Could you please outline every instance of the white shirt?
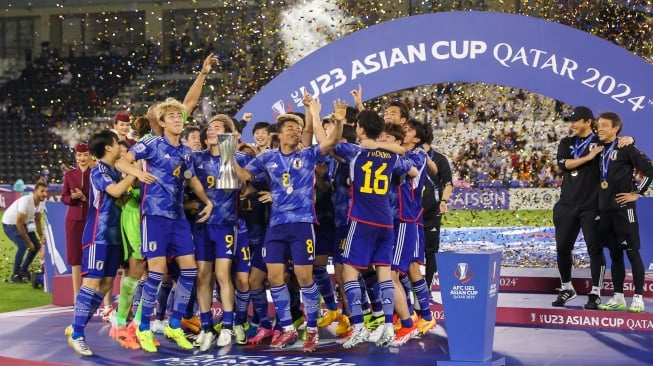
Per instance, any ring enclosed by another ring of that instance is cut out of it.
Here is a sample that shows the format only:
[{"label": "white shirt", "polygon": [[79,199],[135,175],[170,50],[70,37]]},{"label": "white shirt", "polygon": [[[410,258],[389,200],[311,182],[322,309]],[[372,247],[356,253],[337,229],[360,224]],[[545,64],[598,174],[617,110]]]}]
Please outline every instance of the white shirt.
[{"label": "white shirt", "polygon": [[34,200],[33,193],[20,198],[12,203],[6,210],[2,218],[2,223],[9,225],[16,225],[19,212],[25,215],[25,223],[32,222],[35,220],[35,214],[44,212],[46,203],[42,202],[37,206],[34,205]]}]

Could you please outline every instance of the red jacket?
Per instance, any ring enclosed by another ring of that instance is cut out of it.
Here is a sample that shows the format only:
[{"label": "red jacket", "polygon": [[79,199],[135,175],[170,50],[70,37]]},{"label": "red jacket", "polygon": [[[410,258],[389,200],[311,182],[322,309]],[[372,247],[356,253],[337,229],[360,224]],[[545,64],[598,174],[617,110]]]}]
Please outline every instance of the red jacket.
[{"label": "red jacket", "polygon": [[[66,220],[85,221],[87,217],[89,204],[88,200],[90,187],[90,174],[91,168],[89,167],[83,172],[77,167],[66,172],[63,179],[62,200],[63,203],[69,206],[66,216]],[[71,194],[74,189],[80,189],[86,198],[83,202],[81,199],[72,199]]]}]

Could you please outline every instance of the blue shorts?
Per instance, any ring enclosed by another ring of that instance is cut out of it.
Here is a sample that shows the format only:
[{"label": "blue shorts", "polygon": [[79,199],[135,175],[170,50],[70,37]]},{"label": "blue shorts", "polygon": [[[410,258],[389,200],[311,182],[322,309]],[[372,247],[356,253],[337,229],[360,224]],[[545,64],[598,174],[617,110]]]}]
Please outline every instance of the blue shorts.
[{"label": "blue shorts", "polygon": [[334,246],[335,230],[334,226],[326,225],[317,225],[315,228],[316,241],[315,250],[317,256],[333,254],[336,250],[338,248]]},{"label": "blue shorts", "polygon": [[141,252],[144,258],[168,257],[173,256],[173,257],[189,255],[195,253],[193,239],[189,223],[185,218],[179,219],[172,219],[160,216],[146,215],[142,221],[142,239]]},{"label": "blue shorts", "polygon": [[391,228],[380,227],[367,224],[361,222],[351,221],[343,254],[343,262],[360,269],[367,269],[371,263],[378,266],[390,266],[392,262],[394,238],[394,234]]},{"label": "blue shorts", "polygon": [[417,224],[418,228],[418,233],[417,252],[416,250],[417,255],[415,259],[416,262],[420,264],[424,264],[426,263],[425,254],[425,237],[424,226],[420,223]]},{"label": "blue shorts", "polygon": [[419,257],[419,247],[418,243],[419,239],[418,225],[414,222],[406,222],[395,220],[394,225],[394,232],[396,240],[392,265],[392,270],[402,273],[407,273],[411,263],[416,262]]},{"label": "blue shorts", "polygon": [[234,256],[233,260],[232,271],[238,273],[249,273],[251,265],[251,254],[250,250],[248,232],[246,228],[239,230],[237,237],[237,242],[236,247],[234,251]]},{"label": "blue shorts", "polygon": [[250,225],[247,227],[250,246],[258,246],[262,247],[263,246],[266,230],[266,226],[256,225]]},{"label": "blue shorts", "polygon": [[267,268],[263,257],[264,247],[262,243],[259,245],[252,245],[251,240],[249,247],[251,256],[250,258],[251,266],[260,270],[267,273]]},{"label": "blue shorts", "polygon": [[315,235],[312,223],[288,223],[278,225],[271,227],[267,230],[263,252],[263,256],[265,263],[286,263],[290,260],[297,265],[313,265],[315,256]]},{"label": "blue shorts", "polygon": [[229,259],[233,260],[235,257],[235,245],[237,240],[236,229],[236,225],[198,224],[194,225],[193,234],[195,245],[195,256],[197,261],[213,262],[216,259]]},{"label": "blue shorts", "polygon": [[122,249],[120,245],[91,244],[84,247],[83,250],[81,269],[82,276],[89,278],[100,279],[106,277],[116,277],[122,257]]}]

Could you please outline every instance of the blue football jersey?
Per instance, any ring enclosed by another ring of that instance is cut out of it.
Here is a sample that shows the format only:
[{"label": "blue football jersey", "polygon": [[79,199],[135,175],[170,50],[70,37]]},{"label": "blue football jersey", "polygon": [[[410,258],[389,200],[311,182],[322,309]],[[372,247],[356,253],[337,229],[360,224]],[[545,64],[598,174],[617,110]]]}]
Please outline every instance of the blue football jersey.
[{"label": "blue football jersey", "polygon": [[321,154],[319,145],[314,145],[299,151],[295,151],[289,154],[284,154],[278,149],[267,150],[256,156],[245,168],[254,176],[258,176],[263,173],[267,174],[272,200],[272,204],[269,222],[270,227],[282,224],[303,222],[308,223],[315,223],[316,219],[314,203],[314,192],[315,176],[314,171],[317,159]]},{"label": "blue football jersey", "polygon": [[141,184],[142,199],[141,214],[167,217],[173,219],[181,219],[185,218],[183,209],[184,185],[185,179],[189,179],[195,175],[191,160],[192,150],[181,142],[179,146],[173,146],[165,136],[153,137],[137,142],[130,150],[137,160],[143,160],[143,170],[154,175],[158,178],[153,184]]},{"label": "blue football jersey", "polygon": [[[240,190],[229,189],[229,190],[216,188],[221,171],[222,160],[221,156],[212,156],[208,150],[203,151],[193,152],[193,167],[197,177],[202,184],[207,195],[213,203],[213,208],[210,217],[204,222],[208,224],[216,224],[228,226],[234,226],[238,217],[238,209]],[[240,166],[244,166],[252,159],[247,155],[242,153],[236,152],[234,156]],[[204,203],[200,202],[199,212],[205,207]]]},{"label": "blue football jersey", "polygon": [[350,143],[338,143],[334,151],[349,163],[349,168],[351,203],[349,214],[350,219],[356,221],[372,225],[393,228],[393,215],[387,195],[390,189],[390,180],[393,175],[405,175],[410,169],[410,165],[395,154],[381,149],[369,150]]},{"label": "blue football jersey", "polygon": [[333,189],[332,198],[332,202],[334,209],[334,219],[336,227],[343,227],[349,225],[349,216],[348,216],[350,204],[350,190],[349,165],[345,162],[340,162],[335,159],[332,159],[329,166],[328,176]]},{"label": "blue football jersey", "polygon": [[118,245],[122,245],[120,230],[120,219],[121,209],[116,203],[116,198],[106,193],[106,189],[109,185],[120,182],[122,178],[121,173],[113,167],[109,166],[100,160],[97,165],[93,167],[90,174],[89,209],[82,239],[83,246],[87,246],[91,244]]},{"label": "blue football jersey", "polygon": [[417,169],[419,174],[414,178],[407,177],[402,181],[398,188],[398,219],[407,222],[421,222],[423,210],[422,205],[422,197],[426,176],[426,154],[422,149],[414,148],[407,152],[404,158],[409,164]]}]

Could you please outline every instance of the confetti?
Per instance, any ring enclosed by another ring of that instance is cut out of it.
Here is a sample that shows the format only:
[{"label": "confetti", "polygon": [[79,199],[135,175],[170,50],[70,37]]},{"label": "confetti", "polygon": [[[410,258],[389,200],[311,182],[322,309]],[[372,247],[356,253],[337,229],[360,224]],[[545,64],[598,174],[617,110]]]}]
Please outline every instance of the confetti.
[{"label": "confetti", "polygon": [[[62,168],[74,161],[71,147],[98,128],[106,128],[115,110],[128,110],[134,115],[143,114],[152,102],[170,96],[182,99],[207,53],[215,51],[220,63],[205,85],[201,101],[192,118],[200,123],[217,111],[233,114],[258,90],[288,67],[317,48],[351,33],[379,23],[418,14],[451,11],[496,11],[535,17],[571,26],[610,41],[653,63],[653,2],[645,0],[572,1],[556,2],[545,0],[515,1],[375,1],[301,0],[297,1],[220,1],[171,5],[171,1],[158,2],[156,8],[160,15],[136,2],[113,12],[89,11],[80,0],[73,5],[57,4],[53,19],[59,19],[63,34],[76,36],[63,42],[67,47],[57,50],[48,46],[31,56],[36,67],[22,76],[15,62],[0,60],[0,74],[11,78],[0,87],[0,113],[11,120],[2,132],[2,136],[29,136],[28,152],[33,159],[26,159],[19,169],[0,169],[0,183],[10,183],[19,175],[29,182],[47,172],[51,182],[62,182]],[[394,93],[371,102],[379,107],[386,101],[400,97],[409,101],[413,115],[436,126],[438,149],[448,154],[458,177],[470,184],[533,186],[556,186],[559,176],[551,157],[552,142],[567,132],[559,129],[545,135],[538,133],[537,125],[516,127],[513,121],[525,116],[544,123],[569,108],[549,98],[527,91],[477,83],[432,85]],[[483,126],[470,130],[449,121],[452,117],[462,122],[485,120]],[[3,21],[11,26],[12,14],[23,9],[9,5],[3,12]],[[149,35],[146,30],[154,22],[161,22],[162,35]],[[10,153],[4,159],[23,162],[17,153]],[[172,73],[184,81],[161,80]],[[83,60],[98,56],[100,62],[85,64]],[[535,154],[524,148],[526,144],[536,145]],[[497,106],[508,107],[508,114],[499,113]],[[83,23],[84,36],[77,37]],[[533,141],[524,141],[527,135],[533,136]],[[496,169],[497,174],[482,174]],[[101,2],[88,0],[94,6]]]}]

